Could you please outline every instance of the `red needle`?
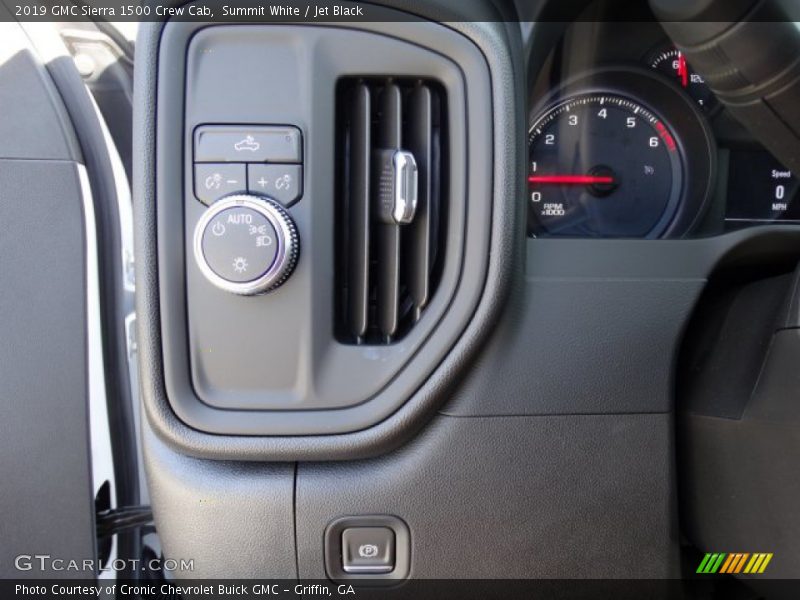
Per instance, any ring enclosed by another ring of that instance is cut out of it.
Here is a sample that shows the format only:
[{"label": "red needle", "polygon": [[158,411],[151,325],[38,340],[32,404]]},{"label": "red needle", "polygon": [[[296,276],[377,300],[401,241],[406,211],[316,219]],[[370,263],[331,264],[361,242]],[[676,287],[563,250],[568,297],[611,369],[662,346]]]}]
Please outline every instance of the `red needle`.
[{"label": "red needle", "polygon": [[603,184],[610,184],[614,183],[614,178],[610,176],[573,175],[572,175],[543,175],[539,176],[528,176],[528,182],[532,184],[553,184],[580,185]]},{"label": "red needle", "polygon": [[685,57],[682,52],[678,52],[678,75],[681,80],[681,84],[685,89],[688,85],[688,70],[686,61]]}]

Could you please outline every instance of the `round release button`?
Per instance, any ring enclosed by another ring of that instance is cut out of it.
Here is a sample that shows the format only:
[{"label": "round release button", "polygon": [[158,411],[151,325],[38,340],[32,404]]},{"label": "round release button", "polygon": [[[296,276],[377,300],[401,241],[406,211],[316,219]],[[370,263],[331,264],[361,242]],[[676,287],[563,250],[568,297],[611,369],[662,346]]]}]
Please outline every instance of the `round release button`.
[{"label": "round release button", "polygon": [[209,268],[220,277],[234,283],[243,283],[255,280],[262,276],[272,267],[278,251],[277,234],[269,220],[260,212],[244,206],[235,206],[220,212],[206,224],[202,238],[202,251]]}]

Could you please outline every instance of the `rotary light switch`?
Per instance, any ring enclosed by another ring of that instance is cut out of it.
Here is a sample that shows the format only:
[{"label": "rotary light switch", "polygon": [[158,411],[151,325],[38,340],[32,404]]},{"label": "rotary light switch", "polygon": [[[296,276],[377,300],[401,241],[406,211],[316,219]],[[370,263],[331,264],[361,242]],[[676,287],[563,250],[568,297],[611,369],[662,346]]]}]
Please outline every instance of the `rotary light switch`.
[{"label": "rotary light switch", "polygon": [[299,254],[299,241],[295,224],[285,210],[275,201],[268,198],[245,195],[234,195],[221,199],[208,208],[197,224],[194,235],[194,255],[199,268],[208,281],[222,290],[241,295],[254,295],[272,291],[284,283],[294,270]]}]

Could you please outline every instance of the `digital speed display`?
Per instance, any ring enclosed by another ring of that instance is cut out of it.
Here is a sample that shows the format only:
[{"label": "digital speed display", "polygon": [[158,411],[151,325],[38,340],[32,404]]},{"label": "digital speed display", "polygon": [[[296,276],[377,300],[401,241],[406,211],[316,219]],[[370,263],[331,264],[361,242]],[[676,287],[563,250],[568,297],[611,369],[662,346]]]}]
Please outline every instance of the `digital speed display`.
[{"label": "digital speed display", "polygon": [[789,170],[784,167],[768,152],[761,150],[733,150],[730,154],[728,189],[728,202],[725,220],[734,224],[738,222],[800,222],[800,182]]}]

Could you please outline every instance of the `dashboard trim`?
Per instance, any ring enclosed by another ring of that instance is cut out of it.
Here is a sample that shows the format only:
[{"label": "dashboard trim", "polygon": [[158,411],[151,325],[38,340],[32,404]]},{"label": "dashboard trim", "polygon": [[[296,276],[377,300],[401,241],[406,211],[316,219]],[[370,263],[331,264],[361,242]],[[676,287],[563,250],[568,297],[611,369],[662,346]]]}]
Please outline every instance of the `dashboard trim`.
[{"label": "dashboard trim", "polygon": [[[521,106],[515,104],[522,86],[513,68],[510,50],[516,44],[505,39],[508,32],[501,23],[457,22],[448,25],[479,51],[489,70],[491,102],[495,109],[492,121],[493,176],[486,182],[492,201],[491,233],[485,284],[476,309],[454,347],[412,397],[395,412],[375,425],[349,433],[326,435],[233,436],[204,433],[180,420],[169,403],[164,371],[158,285],[155,199],[157,195],[155,141],[157,117],[149,99],[156,95],[158,74],[156,65],[164,28],[161,24],[144,24],[137,47],[137,61],[142,73],[138,90],[136,122],[136,155],[145,158],[146,168],[138,171],[136,176],[137,278],[141,285],[137,303],[142,379],[146,412],[155,432],[172,446],[182,452],[200,457],[257,460],[349,459],[375,455],[395,447],[413,435],[445,398],[444,394],[499,314],[510,280],[514,244],[522,241],[522,230],[514,225],[520,217],[519,148],[504,141],[515,138],[523,123]],[[418,43],[433,44],[442,25],[386,22],[358,26],[401,38],[411,37]]]}]

